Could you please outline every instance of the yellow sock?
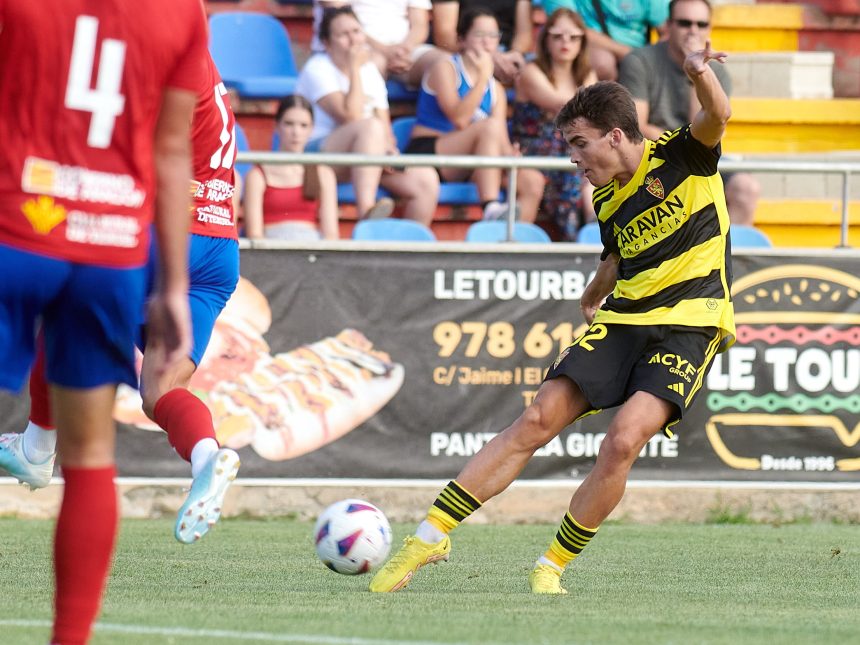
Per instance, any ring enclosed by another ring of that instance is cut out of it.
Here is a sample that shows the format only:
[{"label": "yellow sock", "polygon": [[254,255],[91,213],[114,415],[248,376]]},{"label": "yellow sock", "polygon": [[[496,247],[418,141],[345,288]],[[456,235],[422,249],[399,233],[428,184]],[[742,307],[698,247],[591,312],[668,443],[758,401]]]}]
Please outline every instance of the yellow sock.
[{"label": "yellow sock", "polygon": [[544,557],[562,569],[580,554],[597,532],[598,528],[587,528],[578,523],[568,511],[563,519],[559,529]]},{"label": "yellow sock", "polygon": [[451,481],[441,492],[429,510],[426,521],[443,533],[448,534],[467,517],[480,508],[481,502],[467,491],[455,481]]}]

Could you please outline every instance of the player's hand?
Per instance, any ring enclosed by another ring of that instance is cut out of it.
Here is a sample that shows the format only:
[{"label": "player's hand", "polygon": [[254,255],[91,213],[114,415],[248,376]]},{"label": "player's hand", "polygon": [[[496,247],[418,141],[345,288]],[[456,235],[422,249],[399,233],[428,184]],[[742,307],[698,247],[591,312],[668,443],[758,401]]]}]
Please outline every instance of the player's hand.
[{"label": "player's hand", "polygon": [[711,41],[707,40],[703,49],[691,52],[685,59],[683,68],[689,78],[693,78],[702,74],[707,70],[708,64],[712,59],[724,64],[728,54],[724,52],[717,52],[711,49]]},{"label": "player's hand", "polygon": [[588,303],[581,301],[580,305],[582,314],[586,323],[589,327],[593,322],[594,318],[602,303]]},{"label": "player's hand", "polygon": [[187,293],[183,289],[165,293],[156,293],[149,302],[147,320],[147,355],[152,359],[155,373],[159,376],[183,359],[190,353],[192,342],[190,314]]}]

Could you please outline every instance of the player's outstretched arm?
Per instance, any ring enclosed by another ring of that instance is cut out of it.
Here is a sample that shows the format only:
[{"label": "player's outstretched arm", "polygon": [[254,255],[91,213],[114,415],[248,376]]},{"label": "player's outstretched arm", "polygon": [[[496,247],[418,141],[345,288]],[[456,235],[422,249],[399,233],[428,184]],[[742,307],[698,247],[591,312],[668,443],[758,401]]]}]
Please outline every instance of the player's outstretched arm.
[{"label": "player's outstretched arm", "polygon": [[731,114],[729,99],[719,82],[718,78],[708,64],[711,59],[723,63],[727,57],[726,52],[716,52],[711,49],[711,41],[706,41],[704,49],[690,53],[684,61],[684,70],[692,82],[702,108],[694,118],[690,128],[693,137],[710,148],[715,147],[721,139]]},{"label": "player's outstretched arm", "polygon": [[191,346],[190,319],[187,296],[188,286],[187,256],[191,169],[190,129],[196,96],[190,91],[168,88],[165,92],[155,135],[156,206],[155,223],[159,248],[160,270],[158,286],[150,304],[148,323],[148,352],[154,351],[155,370],[158,374],[186,356]]},{"label": "player's outstretched arm", "polygon": [[605,259],[600,261],[593,280],[586,287],[580,302],[581,310],[587,324],[591,325],[595,315],[605,299],[614,289],[617,279],[618,265],[620,257],[612,253]]}]

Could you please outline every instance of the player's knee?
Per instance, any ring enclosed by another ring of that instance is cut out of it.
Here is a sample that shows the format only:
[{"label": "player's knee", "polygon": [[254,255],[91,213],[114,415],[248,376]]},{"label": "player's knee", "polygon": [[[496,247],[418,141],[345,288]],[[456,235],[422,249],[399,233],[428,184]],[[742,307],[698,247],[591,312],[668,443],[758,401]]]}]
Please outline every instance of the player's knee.
[{"label": "player's knee", "polygon": [[626,432],[622,431],[608,432],[601,445],[599,456],[605,465],[627,465],[632,463],[638,455],[641,449],[641,443],[637,433],[630,431]]},{"label": "player's knee", "polygon": [[548,414],[539,401],[536,401],[526,409],[521,418],[521,431],[518,435],[520,441],[523,445],[523,447],[532,450],[536,450],[544,445],[557,435],[559,430],[552,424]]}]

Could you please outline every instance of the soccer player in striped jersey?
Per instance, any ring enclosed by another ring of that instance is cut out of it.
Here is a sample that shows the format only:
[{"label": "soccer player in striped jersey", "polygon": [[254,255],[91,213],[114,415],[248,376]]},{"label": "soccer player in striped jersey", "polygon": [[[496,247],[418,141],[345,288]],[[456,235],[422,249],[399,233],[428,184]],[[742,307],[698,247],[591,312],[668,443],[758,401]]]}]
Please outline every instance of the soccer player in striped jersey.
[{"label": "soccer player in striped jersey", "polygon": [[[235,118],[225,89],[211,56],[207,54],[195,77],[197,100],[191,126],[192,159],[191,210],[189,249],[189,294],[193,339],[191,350],[186,358],[162,374],[156,374],[154,354],[145,351],[141,379],[144,412],[167,433],[168,440],[180,456],[191,464],[192,487],[178,514],[174,534],[179,542],[190,543],[202,537],[219,519],[223,498],[239,467],[239,456],[231,449],[221,448],[217,442],[211,414],[205,404],[187,389],[191,378],[206,349],[217,317],[236,287],[239,275],[239,250],[233,205],[236,147],[234,134]],[[43,354],[40,350],[31,373],[30,384],[31,406],[30,421],[24,433],[11,433],[0,436],[0,467],[34,489],[46,486],[51,479],[56,452],[56,439],[45,378]],[[157,271],[158,253],[151,250],[149,261],[149,279],[154,280]],[[136,343],[145,350],[145,337],[140,337]]]},{"label": "soccer player in striped jersey", "polygon": [[729,101],[708,62],[726,58],[707,45],[685,58],[684,67],[702,106],[692,122],[651,142],[641,134],[632,97],[621,85],[607,80],[582,89],[561,110],[555,121],[571,149],[571,159],[595,187],[594,203],[605,247],[594,279],[588,285],[579,304],[589,328],[562,352],[550,369],[533,402],[516,421],[482,448],[438,497],[416,532],[371,581],[370,591],[389,592],[404,588],[423,564],[449,558],[451,530],[493,496],[504,490],[519,474],[535,452],[575,420],[610,407],[621,406],[607,430],[594,467],[574,494],[557,534],[528,577],[532,593],[566,594],[560,580],[565,567],[582,552],[623,496],[630,469],[643,447],[661,430],[671,437],[673,427],[692,404],[715,354],[726,349],[734,340],[730,261],[729,222],[718,166],[720,142],[730,115]]}]

